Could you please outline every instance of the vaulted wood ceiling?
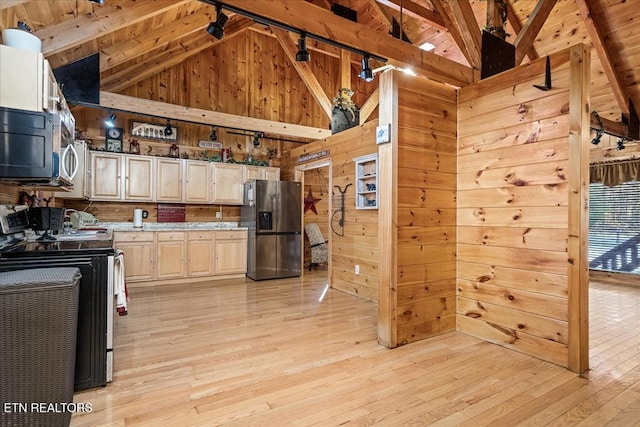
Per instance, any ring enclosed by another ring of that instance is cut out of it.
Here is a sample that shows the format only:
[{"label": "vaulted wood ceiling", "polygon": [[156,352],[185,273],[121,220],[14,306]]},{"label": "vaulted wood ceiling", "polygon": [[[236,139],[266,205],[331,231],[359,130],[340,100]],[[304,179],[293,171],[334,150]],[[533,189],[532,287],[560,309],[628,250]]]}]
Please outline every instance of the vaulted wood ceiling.
[{"label": "vaulted wood ceiling", "polygon": [[[101,6],[86,0],[3,0],[0,4],[0,28],[12,28],[19,21],[26,22],[43,42],[43,52],[54,68],[61,66],[100,51],[101,90],[116,93],[219,43],[224,43],[244,31],[264,31],[277,38],[285,51],[293,49],[295,41],[282,30],[270,29],[240,15],[226,12],[231,18],[227,24],[225,37],[218,41],[204,30],[217,14],[214,6],[198,0],[108,0]],[[387,58],[394,65],[413,68],[420,74],[457,86],[464,86],[479,78],[481,29],[487,24],[487,5],[493,5],[495,0],[224,0],[223,2],[290,25]],[[517,59],[521,64],[579,43],[592,46],[592,110],[610,121],[620,121],[621,115],[629,113],[629,102],[640,108],[640,9],[635,1],[623,0],[506,0],[508,7],[506,31],[509,35],[506,40],[515,45]],[[313,85],[313,75],[303,66],[296,69],[322,108],[326,111],[329,95]],[[336,47],[308,40],[310,50],[337,57],[350,58],[355,68],[360,58],[356,55],[347,55]],[[354,23],[330,13],[334,3],[357,11],[358,22]],[[402,29],[410,42],[406,43],[390,35],[394,20]],[[426,41],[436,46],[431,54],[423,52],[416,47]]]}]

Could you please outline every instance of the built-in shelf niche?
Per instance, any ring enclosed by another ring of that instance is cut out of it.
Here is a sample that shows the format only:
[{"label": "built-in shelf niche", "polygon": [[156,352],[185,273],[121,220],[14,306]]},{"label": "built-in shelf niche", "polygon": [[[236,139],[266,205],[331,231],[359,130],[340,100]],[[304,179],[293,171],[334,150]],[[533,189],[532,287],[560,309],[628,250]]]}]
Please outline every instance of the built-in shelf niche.
[{"label": "built-in shelf niche", "polygon": [[356,183],[356,209],[378,209],[378,178],[377,153],[367,154],[353,159],[355,163]]}]

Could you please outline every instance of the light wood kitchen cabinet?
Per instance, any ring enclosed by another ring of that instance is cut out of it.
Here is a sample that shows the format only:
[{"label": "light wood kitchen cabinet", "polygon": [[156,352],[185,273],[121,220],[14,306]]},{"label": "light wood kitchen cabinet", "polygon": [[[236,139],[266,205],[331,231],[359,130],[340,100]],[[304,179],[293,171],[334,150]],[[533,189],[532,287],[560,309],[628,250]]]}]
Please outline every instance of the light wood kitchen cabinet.
[{"label": "light wood kitchen cabinet", "polygon": [[127,280],[134,281],[140,281],[151,280],[155,278],[155,265],[154,261],[156,254],[155,234],[146,232],[114,232],[114,246],[123,251],[125,262],[125,276]]},{"label": "light wood kitchen cabinet", "polygon": [[210,193],[210,167],[207,162],[185,160],[184,175],[184,201],[188,203],[209,203]]},{"label": "light wood kitchen cabinet", "polygon": [[185,276],[186,249],[185,232],[157,232],[157,279],[181,278]]},{"label": "light wood kitchen cabinet", "polygon": [[189,277],[204,276],[210,276],[214,274],[214,251],[215,233],[212,231],[191,231],[187,233],[187,273]]},{"label": "light wood kitchen cabinet", "polygon": [[246,166],[245,173],[245,182],[251,180],[257,179],[268,180],[280,180],[280,168],[270,167]]},{"label": "light wood kitchen cabinet", "polygon": [[154,199],[153,188],[154,166],[153,158],[146,157],[142,157],[135,155],[126,155],[123,157],[125,174],[124,183],[125,187],[124,192],[124,199],[134,201],[151,201]]},{"label": "light wood kitchen cabinet", "polygon": [[153,190],[153,182],[154,164],[152,158],[125,155],[114,153],[90,152],[90,167],[88,173],[90,185],[90,198],[94,200],[119,200],[142,201],[152,201],[154,197]]},{"label": "light wood kitchen cabinet", "polygon": [[222,163],[211,163],[212,183],[212,203],[235,205],[241,205],[243,202],[243,196],[244,186],[243,188],[245,170],[242,165]]},{"label": "light wood kitchen cabinet", "polygon": [[247,231],[241,230],[236,231],[216,231],[215,242],[215,274],[220,275],[246,273],[247,251]]},{"label": "light wood kitchen cabinet", "polygon": [[89,174],[90,178],[90,198],[97,200],[118,200],[122,199],[122,187],[121,183],[122,173],[122,156],[118,154],[93,152],[90,157],[91,157]]},{"label": "light wood kitchen cabinet", "polygon": [[49,67],[42,53],[22,49],[2,44],[0,48],[0,87],[0,106],[33,111],[43,111],[48,102],[44,98],[47,94],[46,90],[48,73],[45,67]]},{"label": "light wood kitchen cabinet", "polygon": [[163,159],[157,159],[156,200],[164,202],[183,202],[183,164],[181,160]]}]

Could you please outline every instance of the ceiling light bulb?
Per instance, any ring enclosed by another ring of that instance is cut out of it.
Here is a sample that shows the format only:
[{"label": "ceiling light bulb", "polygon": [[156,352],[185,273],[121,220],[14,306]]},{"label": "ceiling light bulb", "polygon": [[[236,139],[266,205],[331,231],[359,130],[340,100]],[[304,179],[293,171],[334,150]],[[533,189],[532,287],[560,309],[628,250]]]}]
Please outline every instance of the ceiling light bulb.
[{"label": "ceiling light bulb", "polygon": [[421,49],[427,51],[431,51],[435,49],[435,45],[429,42],[425,42],[418,47]]},{"label": "ceiling light bulb", "polygon": [[115,121],[117,117],[113,112],[110,112],[104,121],[105,126],[110,128],[115,127]]}]

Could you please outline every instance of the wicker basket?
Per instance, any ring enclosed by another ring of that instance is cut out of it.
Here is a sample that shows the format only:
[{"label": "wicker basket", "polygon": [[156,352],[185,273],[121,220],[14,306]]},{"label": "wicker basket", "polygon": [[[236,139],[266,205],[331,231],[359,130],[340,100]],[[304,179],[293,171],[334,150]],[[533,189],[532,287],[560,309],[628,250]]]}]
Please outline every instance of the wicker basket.
[{"label": "wicker basket", "polygon": [[23,270],[0,273],[0,384],[0,426],[69,426],[71,415],[66,404],[73,402],[78,302],[80,270],[66,267]]}]

